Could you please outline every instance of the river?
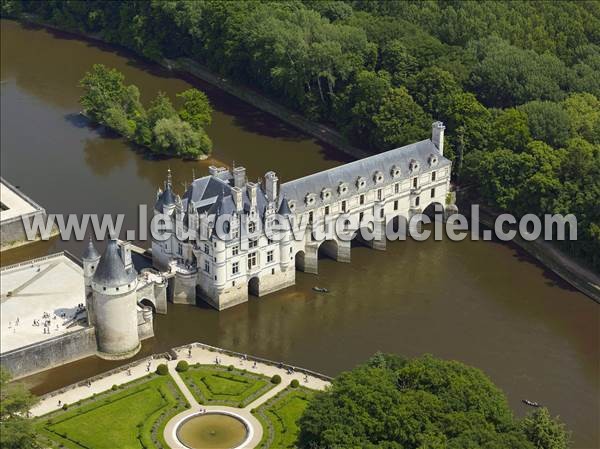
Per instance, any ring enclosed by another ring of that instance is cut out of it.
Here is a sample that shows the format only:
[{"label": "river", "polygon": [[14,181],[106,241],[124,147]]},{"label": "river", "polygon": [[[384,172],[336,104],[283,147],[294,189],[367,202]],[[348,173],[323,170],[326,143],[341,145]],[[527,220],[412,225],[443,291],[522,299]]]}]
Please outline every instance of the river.
[{"label": "river", "polygon": [[[523,397],[539,401],[564,420],[573,433],[574,448],[598,448],[600,357],[599,353],[600,307],[510,245],[479,241],[405,242],[390,243],[385,253],[362,247],[353,248],[351,265],[320,259],[318,277],[298,272],[296,286],[219,313],[211,308],[169,305],[169,314],[156,316],[155,338],[144,342],[141,356],[193,341],[197,341],[286,362],[334,375],[361,362],[378,350],[414,356],[426,353],[467,363],[484,370],[507,395],[517,416],[529,411],[520,401]],[[192,177],[206,174],[209,164],[245,165],[252,179],[273,168],[284,181],[347,162],[348,157],[292,129],[280,121],[195,79],[179,78],[128,53],[64,34],[1,20],[1,175],[21,188],[52,213],[125,213],[127,228],[136,228],[138,203],[151,203],[170,166],[179,192]],[[79,80],[93,63],[102,63],[124,72],[127,82],[138,85],[145,103],[161,89],[171,97],[193,84],[206,92],[216,110],[208,132],[215,145],[212,159],[205,161],[152,160],[135,151],[119,138],[103,134],[78,115]],[[115,366],[93,357],[24,379],[38,395]],[[82,243],[55,241],[35,244],[2,254],[2,265],[66,249],[79,256]],[[330,295],[318,295],[310,290],[316,284],[330,288]]]}]

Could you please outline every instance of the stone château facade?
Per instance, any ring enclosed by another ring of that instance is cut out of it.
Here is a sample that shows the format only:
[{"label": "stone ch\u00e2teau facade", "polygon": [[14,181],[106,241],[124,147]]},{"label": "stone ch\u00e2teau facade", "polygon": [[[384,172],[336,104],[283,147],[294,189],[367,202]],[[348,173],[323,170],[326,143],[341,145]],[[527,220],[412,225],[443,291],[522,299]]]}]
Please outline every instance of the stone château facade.
[{"label": "stone ch\u00e2teau facade", "polygon": [[[158,191],[153,214],[165,217],[160,239],[153,239],[152,248],[153,262],[156,268],[174,273],[173,302],[195,303],[198,296],[220,310],[248,301],[249,293],[259,297],[295,284],[295,269],[317,274],[319,251],[338,261],[351,262],[351,238],[361,238],[359,223],[366,223],[374,238],[363,243],[382,251],[386,248],[385,230],[399,220],[407,220],[436,204],[444,207],[450,186],[451,162],[443,156],[444,126],[440,121],[432,124],[432,138],[281,184],[273,171],[267,172],[260,183],[248,182],[244,167],[226,168],[210,167],[208,176],[194,180],[181,198],[173,192],[170,173],[164,188]],[[264,228],[277,216],[289,217],[293,222],[304,222],[308,224],[299,239],[288,227],[276,241],[258,230]],[[325,222],[334,220],[342,215],[350,219],[345,238],[334,236],[320,236],[315,230]],[[216,233],[221,217],[228,217],[225,225],[226,239]],[[199,233],[201,239],[191,239],[184,234],[190,230]]]}]

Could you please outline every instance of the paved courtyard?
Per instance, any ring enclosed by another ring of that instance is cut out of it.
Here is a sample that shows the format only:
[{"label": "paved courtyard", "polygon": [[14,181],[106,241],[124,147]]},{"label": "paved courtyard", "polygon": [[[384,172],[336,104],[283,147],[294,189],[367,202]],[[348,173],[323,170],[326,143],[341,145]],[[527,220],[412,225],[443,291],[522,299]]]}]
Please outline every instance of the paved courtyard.
[{"label": "paved courtyard", "polygon": [[3,268],[0,272],[0,354],[17,348],[49,339],[82,328],[73,318],[82,318],[85,312],[78,310],[78,305],[85,302],[82,268],[62,253]]}]

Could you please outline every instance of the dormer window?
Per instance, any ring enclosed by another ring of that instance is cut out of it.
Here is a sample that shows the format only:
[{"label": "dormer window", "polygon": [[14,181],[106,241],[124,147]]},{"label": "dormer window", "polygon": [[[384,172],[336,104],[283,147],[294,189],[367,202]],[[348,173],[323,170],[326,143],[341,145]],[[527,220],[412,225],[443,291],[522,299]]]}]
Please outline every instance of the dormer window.
[{"label": "dormer window", "polygon": [[395,179],[400,177],[401,173],[401,171],[399,167],[395,165],[391,168],[390,172],[391,176]]},{"label": "dormer window", "polygon": [[420,167],[418,160],[412,159],[409,165],[409,169],[411,173],[418,171]]},{"label": "dormer window", "polygon": [[360,176],[362,177],[358,177],[356,183],[358,189],[363,189],[366,185],[367,182],[365,177]]},{"label": "dormer window", "polygon": [[306,195],[305,200],[307,206],[311,206],[315,204],[316,198],[314,193],[310,193]]},{"label": "dormer window", "polygon": [[295,211],[296,207],[296,205],[295,201],[291,200],[292,201],[288,201],[288,205],[290,209],[292,212]]},{"label": "dormer window", "polygon": [[430,166],[434,166],[438,164],[438,156],[434,154],[431,154],[429,158],[429,162]]},{"label": "dormer window", "polygon": [[327,188],[323,188],[321,192],[321,197],[323,201],[328,201],[331,197],[331,189]]},{"label": "dormer window", "polygon": [[376,171],[373,176],[374,182],[377,184],[379,184],[383,182],[384,178],[383,173],[379,171]]},{"label": "dormer window", "polygon": [[345,195],[348,191],[348,184],[344,182],[340,182],[338,186],[338,191],[340,195]]}]

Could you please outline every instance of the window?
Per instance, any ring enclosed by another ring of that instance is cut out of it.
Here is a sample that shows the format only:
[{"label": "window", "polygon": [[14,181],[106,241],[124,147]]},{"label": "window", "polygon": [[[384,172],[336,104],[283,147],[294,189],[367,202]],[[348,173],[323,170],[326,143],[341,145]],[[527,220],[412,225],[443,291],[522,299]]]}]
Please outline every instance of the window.
[{"label": "window", "polygon": [[210,263],[207,259],[206,261],[205,259],[204,270],[206,273],[210,273]]},{"label": "window", "polygon": [[416,177],[414,178],[413,179],[413,188],[417,188],[418,184],[418,178]]},{"label": "window", "polygon": [[329,215],[330,211],[330,207],[329,206],[325,206],[325,210],[324,211],[325,215]]},{"label": "window", "polygon": [[347,203],[345,200],[341,202],[341,208],[343,213],[346,213],[347,211]]},{"label": "window", "polygon": [[238,247],[237,245],[232,247],[232,254],[233,256],[237,256],[239,253],[239,245]]},{"label": "window", "polygon": [[431,191],[431,196],[432,198],[435,197],[435,188],[432,188]]},{"label": "window", "polygon": [[308,220],[309,224],[312,224],[313,222],[313,213],[311,210],[308,215]]},{"label": "window", "polygon": [[255,240],[249,240],[249,247],[250,249],[255,248],[258,246],[258,239],[253,239]]},{"label": "window", "polygon": [[362,222],[364,217],[364,212],[360,212],[359,217],[359,227]]},{"label": "window", "polygon": [[232,275],[235,275],[239,273],[239,262],[233,262],[232,267]]},{"label": "window", "polygon": [[399,202],[398,200],[395,200],[393,204],[394,211],[397,211],[398,210]]},{"label": "window", "polygon": [[380,218],[384,218],[384,208],[381,208],[380,211]]},{"label": "window", "polygon": [[235,239],[239,238],[239,230],[240,229],[237,228],[233,229],[232,234],[232,238]]},{"label": "window", "polygon": [[248,255],[248,270],[250,270],[256,266],[257,264],[257,252],[253,252]]},{"label": "window", "polygon": [[419,206],[420,202],[420,197],[416,197],[415,202],[415,206]]},{"label": "window", "polygon": [[362,205],[364,204],[364,194],[361,194],[359,198],[359,204]]},{"label": "window", "polygon": [[276,274],[275,273],[275,271],[274,267],[271,271],[272,275]]},{"label": "window", "polygon": [[267,252],[267,263],[273,262],[274,251],[272,250],[271,250]]},{"label": "window", "polygon": [[400,185],[401,184],[398,183],[394,184],[394,193],[397,194],[399,193],[399,189]]},{"label": "window", "polygon": [[250,222],[248,226],[249,233],[252,234],[256,231],[256,226],[255,222]]},{"label": "window", "polygon": [[433,171],[431,175],[431,180],[434,181],[436,180],[436,171]]},{"label": "window", "polygon": [[182,255],[183,253],[182,244],[180,243],[178,243],[178,249],[177,251],[179,255]]},{"label": "window", "polygon": [[206,244],[204,246],[204,251],[208,256],[209,252],[209,246],[210,245]]},{"label": "window", "polygon": [[382,189],[378,189],[377,192],[377,199],[380,200],[382,199]]}]

